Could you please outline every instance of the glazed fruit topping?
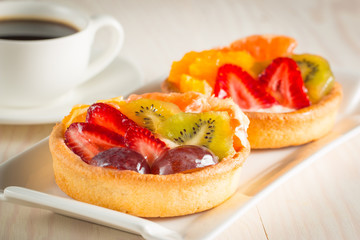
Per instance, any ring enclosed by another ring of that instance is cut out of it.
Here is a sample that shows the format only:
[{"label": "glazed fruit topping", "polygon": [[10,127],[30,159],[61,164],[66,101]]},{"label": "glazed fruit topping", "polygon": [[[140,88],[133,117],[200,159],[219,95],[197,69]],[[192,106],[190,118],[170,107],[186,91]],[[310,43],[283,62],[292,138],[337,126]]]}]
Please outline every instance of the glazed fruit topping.
[{"label": "glazed fruit topping", "polygon": [[139,153],[130,149],[122,147],[115,147],[102,152],[101,152],[91,159],[89,163],[91,165],[110,168],[121,170],[129,170],[144,174],[150,173],[150,168],[145,158]]},{"label": "glazed fruit topping", "polygon": [[77,123],[72,123],[66,131],[64,136],[65,140],[65,144],[76,154],[80,156],[82,160],[88,163],[94,156],[101,152],[114,147],[125,147],[125,141],[124,137],[101,126],[89,123],[85,123],[75,122]]},{"label": "glazed fruit topping", "polygon": [[201,168],[212,165],[218,163],[218,158],[208,149],[206,147],[190,145],[183,145],[175,148],[170,149],[164,152],[156,160],[152,166],[151,171],[152,174],[157,174],[164,175],[177,173],[184,172],[195,171]]},{"label": "glazed fruit topping", "polygon": [[266,68],[264,72],[259,78],[261,84],[265,85],[268,92],[283,106],[290,108],[298,109],[306,107],[310,105],[310,101],[306,93],[306,89],[303,82],[302,78],[301,73],[296,63],[293,59],[285,57],[280,57],[273,60],[271,64]]},{"label": "glazed fruit topping", "polygon": [[151,131],[156,131],[159,124],[166,119],[171,116],[177,113],[181,112],[178,106],[172,103],[157,100],[147,99],[141,99],[135,100],[129,103],[122,104],[120,107],[122,112],[127,116],[133,120],[139,125],[148,129]]},{"label": "glazed fruit topping", "polygon": [[278,104],[291,109],[298,109],[306,107],[310,105],[309,97],[307,96],[305,87],[302,78],[301,73],[295,61],[290,58],[285,57],[275,58],[260,76],[258,80],[251,77],[248,73],[244,71],[238,66],[226,64],[219,69],[218,75],[214,90],[215,97],[223,98],[232,97],[235,103],[236,103],[244,110],[249,110],[253,111],[259,109],[268,108]]},{"label": "glazed fruit topping", "polygon": [[181,77],[180,83],[179,84],[179,88],[180,92],[184,92],[193,91],[201,93],[205,95],[209,96],[212,94],[213,90],[212,88],[206,80],[201,80],[186,74],[183,74]]},{"label": "glazed fruit topping", "polygon": [[213,153],[221,159],[233,153],[234,151],[232,137],[232,129],[230,125],[230,118],[227,112],[211,112],[195,113],[180,113],[173,116],[164,121],[158,131],[158,133],[179,145],[195,145],[204,146],[211,150]]},{"label": "glazed fruit topping", "polygon": [[223,98],[231,97],[242,109],[247,110],[254,110],[262,108],[267,108],[273,106],[277,101],[266,90],[266,86],[261,84],[262,83],[252,77],[245,71],[241,67],[234,65],[226,64],[219,68],[218,74],[214,89],[214,93],[216,97]]},{"label": "glazed fruit topping", "polygon": [[242,50],[250,53],[256,60],[261,61],[271,60],[277,57],[285,56],[289,56],[293,51],[297,45],[296,40],[292,38],[287,36],[275,35],[252,35],[247,37],[237,40],[230,44],[230,49],[240,51]]},{"label": "glazed fruit topping", "polygon": [[[221,98],[231,97],[243,110],[252,111],[267,111],[271,112],[280,110],[286,112],[297,110],[319,102],[322,98],[330,92],[334,85],[335,79],[328,62],[320,56],[309,54],[293,54],[298,42],[291,37],[279,35],[252,35],[235,41],[226,47],[196,52],[189,52],[179,61],[173,62],[167,82],[169,91],[183,92],[194,91],[209,95],[214,95]],[[269,95],[276,99],[271,101]],[[299,78],[299,69],[301,73]],[[295,60],[295,64],[291,60]]]},{"label": "glazed fruit topping", "polygon": [[186,54],[184,56],[181,60],[173,63],[171,69],[168,79],[168,81],[174,84],[178,87],[181,92],[189,91],[189,86],[185,87],[181,82],[186,80],[186,76],[190,77],[193,80],[198,80],[196,84],[194,84],[194,90],[198,88],[206,90],[206,86],[202,87],[199,85],[206,85],[205,83],[201,83],[204,79],[208,85],[213,88],[215,83],[218,70],[218,68],[225,64],[235,64],[242,67],[244,69],[250,71],[254,63],[254,59],[248,52],[244,51],[233,51],[213,49],[214,50],[207,50],[199,52],[195,52],[193,51]]},{"label": "glazed fruit topping", "polygon": [[[86,122],[80,122],[72,123],[66,131],[64,136],[66,145],[85,162],[91,165],[122,170],[129,170],[141,173],[150,173],[155,161],[156,163],[154,169],[158,169],[159,174],[167,174],[190,171],[217,163],[219,158],[221,159],[235,151],[232,145],[232,130],[230,124],[230,118],[227,112],[184,113],[175,104],[147,99],[141,99],[128,103],[120,103],[120,110],[111,105],[104,103],[95,103],[88,108]],[[120,111],[124,109],[132,119],[128,118]],[[154,127],[154,133],[145,127]],[[139,125],[135,121],[140,122],[144,127]],[[153,121],[146,121],[149,117]],[[169,146],[175,147],[172,151]],[[162,136],[163,141],[157,136]],[[182,144],[185,147],[177,147]],[[198,146],[187,146],[189,145],[200,145]],[[140,113],[139,109],[144,109]]]},{"label": "glazed fruit topping", "polygon": [[164,142],[154,136],[151,131],[145,128],[139,127],[130,127],[125,135],[126,146],[129,148],[142,154],[145,158],[151,167],[153,161],[164,151],[169,149]]},{"label": "glazed fruit topping", "polygon": [[305,54],[297,55],[295,54],[290,57],[295,60],[300,69],[303,80],[308,91],[307,93],[312,103],[317,103],[323,97],[329,93],[334,85],[335,79],[329,64],[325,59],[320,56],[309,54]]}]

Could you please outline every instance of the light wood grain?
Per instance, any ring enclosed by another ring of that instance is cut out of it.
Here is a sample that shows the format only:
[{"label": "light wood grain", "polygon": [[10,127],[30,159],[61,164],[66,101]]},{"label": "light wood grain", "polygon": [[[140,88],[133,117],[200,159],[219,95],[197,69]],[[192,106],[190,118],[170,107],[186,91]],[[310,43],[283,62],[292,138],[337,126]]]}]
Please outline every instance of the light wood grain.
[{"label": "light wood grain", "polygon": [[[313,0],[293,1],[277,0],[273,1],[259,0],[248,0],[172,1],[90,0],[60,0],[56,2],[78,7],[92,14],[110,14],[117,18],[124,27],[126,38],[121,54],[134,60],[144,72],[145,81],[149,82],[168,73],[172,61],[180,59],[187,51],[205,49],[225,45],[236,39],[250,34],[269,33],[290,35],[298,40],[297,52],[308,52],[321,55],[329,60],[333,68],[343,68],[359,73],[360,55],[360,0]],[[276,190],[234,223],[215,239],[359,239],[360,233],[360,186],[360,164],[359,159],[360,135],[336,148]],[[138,236],[55,214],[46,211],[0,202],[0,239],[143,239]],[[0,125],[0,163],[26,149],[50,133],[53,123],[44,125]]]}]

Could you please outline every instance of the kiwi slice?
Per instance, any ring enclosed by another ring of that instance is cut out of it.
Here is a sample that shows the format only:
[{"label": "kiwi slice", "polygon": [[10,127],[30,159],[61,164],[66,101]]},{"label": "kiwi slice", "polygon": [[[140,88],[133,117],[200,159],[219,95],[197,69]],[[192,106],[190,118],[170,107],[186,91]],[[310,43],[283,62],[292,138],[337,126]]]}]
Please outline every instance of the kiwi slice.
[{"label": "kiwi slice", "polygon": [[254,78],[258,78],[261,73],[263,73],[266,68],[267,67],[271,64],[272,60],[265,60],[263,61],[258,61],[254,62],[254,63],[249,72]]},{"label": "kiwi slice", "polygon": [[329,64],[325,59],[319,56],[310,54],[301,54],[299,55],[292,55],[292,57],[296,62],[300,69],[303,80],[308,92],[307,93],[311,102],[316,103],[324,96],[328,94],[331,90],[334,84],[335,80]]},{"label": "kiwi slice", "polygon": [[230,124],[230,118],[227,112],[205,112],[201,113],[179,113],[174,115],[162,122],[157,132],[164,137],[169,139],[180,145],[197,145],[206,147],[212,151],[217,156],[221,159],[229,155],[234,153],[232,134],[232,130]]},{"label": "kiwi slice", "polygon": [[163,121],[169,117],[177,113],[181,112],[180,108],[175,104],[158,100],[149,99],[140,99],[132,101],[133,102],[125,103],[120,105],[120,111],[129,118],[134,121],[139,125],[148,129],[151,131],[156,132],[157,130],[157,126]]}]

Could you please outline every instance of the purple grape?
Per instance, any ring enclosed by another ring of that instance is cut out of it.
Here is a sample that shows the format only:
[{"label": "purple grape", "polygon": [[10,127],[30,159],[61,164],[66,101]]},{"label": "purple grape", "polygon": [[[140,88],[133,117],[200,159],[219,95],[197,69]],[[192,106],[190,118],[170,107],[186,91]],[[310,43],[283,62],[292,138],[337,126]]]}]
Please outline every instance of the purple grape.
[{"label": "purple grape", "polygon": [[193,169],[200,168],[212,165],[218,163],[218,158],[208,149],[206,147],[190,145],[182,145],[164,152],[156,159],[152,166],[151,171],[152,174],[157,174],[164,175],[188,171]]},{"label": "purple grape", "polygon": [[131,170],[139,173],[146,174],[150,173],[150,168],[145,158],[139,153],[130,149],[121,147],[115,147],[99,153],[90,160],[89,164],[91,165],[103,167],[112,168],[120,170]]}]

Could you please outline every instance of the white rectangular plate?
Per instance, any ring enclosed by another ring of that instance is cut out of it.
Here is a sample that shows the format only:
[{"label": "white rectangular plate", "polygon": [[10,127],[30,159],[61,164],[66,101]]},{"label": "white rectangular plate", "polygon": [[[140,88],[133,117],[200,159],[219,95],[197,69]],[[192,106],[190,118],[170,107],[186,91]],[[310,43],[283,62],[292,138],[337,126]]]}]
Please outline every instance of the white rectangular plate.
[{"label": "white rectangular plate", "polygon": [[[338,144],[360,133],[360,79],[357,75],[346,72],[340,72],[335,76],[342,85],[344,92],[344,98],[341,109],[340,117],[333,131],[325,137],[315,142],[300,146],[274,150],[253,151],[244,165],[239,189],[230,199],[221,205],[211,210],[196,214],[181,217],[157,219],[144,219],[73,200],[64,194],[55,184],[52,166],[52,161],[48,146],[48,138],[43,140],[29,150],[24,152],[0,165],[0,200],[12,202],[47,209],[61,214],[142,235],[145,239],[212,239],[275,188]],[[160,82],[156,82],[137,91],[142,92],[158,90]]]}]

